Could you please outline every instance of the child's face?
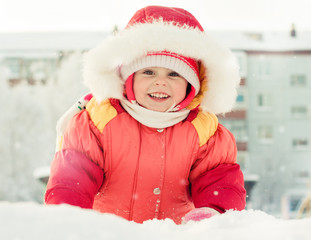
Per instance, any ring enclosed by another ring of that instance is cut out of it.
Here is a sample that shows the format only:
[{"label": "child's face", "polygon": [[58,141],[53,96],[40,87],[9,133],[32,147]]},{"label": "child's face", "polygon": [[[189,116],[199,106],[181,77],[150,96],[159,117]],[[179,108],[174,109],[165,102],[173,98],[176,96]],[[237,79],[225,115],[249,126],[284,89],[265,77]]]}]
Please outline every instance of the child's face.
[{"label": "child's face", "polygon": [[166,68],[158,67],[148,67],[150,68],[145,68],[138,71],[134,74],[134,78],[133,89],[137,102],[142,106],[148,109],[161,112],[165,112],[166,111],[175,104],[176,105],[185,99],[188,82],[176,72],[172,70]]}]

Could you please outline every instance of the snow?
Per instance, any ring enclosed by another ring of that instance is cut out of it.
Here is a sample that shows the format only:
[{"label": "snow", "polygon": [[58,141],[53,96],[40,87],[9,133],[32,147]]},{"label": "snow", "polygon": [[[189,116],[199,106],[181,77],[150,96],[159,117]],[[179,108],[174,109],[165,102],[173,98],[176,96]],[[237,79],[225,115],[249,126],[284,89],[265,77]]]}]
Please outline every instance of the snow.
[{"label": "snow", "polygon": [[182,225],[177,225],[171,220],[150,220],[140,224],[128,221],[114,215],[108,214],[104,214],[93,211],[67,205],[52,205],[46,206],[35,203],[18,203],[0,202],[0,239],[9,240],[41,240],[58,239],[65,240],[100,239],[125,239],[146,240],[159,239],[164,240],[168,239],[191,240],[207,239],[218,240],[222,239],[239,240],[248,239],[257,240],[276,240],[280,239],[285,240],[311,240],[311,218],[295,220],[284,220],[276,218],[261,211],[245,210],[241,212],[233,211],[198,222],[192,222]]}]

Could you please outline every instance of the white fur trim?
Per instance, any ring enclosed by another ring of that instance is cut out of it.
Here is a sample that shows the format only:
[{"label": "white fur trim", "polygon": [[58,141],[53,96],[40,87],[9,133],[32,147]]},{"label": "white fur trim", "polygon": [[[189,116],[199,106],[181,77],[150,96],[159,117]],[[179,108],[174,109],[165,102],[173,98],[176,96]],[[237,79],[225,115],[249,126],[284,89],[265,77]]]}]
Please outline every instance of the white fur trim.
[{"label": "white fur trim", "polygon": [[69,123],[75,115],[83,110],[88,102],[90,101],[84,99],[86,98],[83,96],[62,115],[57,122],[56,127],[57,136],[56,141],[56,151],[58,151],[58,144],[64,133]]},{"label": "white fur trim", "polygon": [[201,104],[203,110],[216,114],[227,112],[231,110],[235,102],[237,93],[236,90],[240,80],[238,64],[234,56],[228,48],[222,46],[216,42],[207,34],[197,29],[175,26],[171,23],[165,22],[160,20],[150,23],[136,24],[115,36],[111,36],[105,39],[102,44],[86,53],[84,60],[84,81],[99,102],[107,98],[112,98],[123,99],[123,92],[124,82],[121,78],[119,71],[120,66],[129,64],[133,61],[151,51],[169,51],[202,61],[207,69],[208,89]]}]

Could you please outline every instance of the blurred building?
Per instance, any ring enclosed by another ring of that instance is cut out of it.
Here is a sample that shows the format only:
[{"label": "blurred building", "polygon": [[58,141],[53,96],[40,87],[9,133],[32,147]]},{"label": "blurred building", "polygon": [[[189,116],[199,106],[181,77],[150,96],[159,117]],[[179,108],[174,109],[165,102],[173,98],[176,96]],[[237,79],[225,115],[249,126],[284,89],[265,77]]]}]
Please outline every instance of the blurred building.
[{"label": "blurred building", "polygon": [[62,60],[75,51],[84,51],[99,44],[102,39],[106,37],[109,33],[95,32],[86,33],[80,32],[70,32],[50,33],[22,33],[0,34],[0,63],[1,73],[5,74],[9,85],[13,87],[22,83],[26,83],[31,85],[40,84],[46,84],[47,81],[56,81],[54,74],[59,67]]},{"label": "blurred building", "polygon": [[[233,50],[241,67],[241,85],[239,89],[236,106],[233,111],[223,116],[218,116],[220,120],[236,137],[238,152],[238,161],[245,174],[246,187],[248,191],[248,207],[263,210],[271,214],[287,217],[293,217],[301,201],[311,189],[311,116],[311,33],[301,33],[293,30],[289,32],[246,33],[238,32],[211,32],[212,36]],[[75,51],[84,51],[99,44],[109,33],[88,32],[82,33],[40,33],[0,34],[0,68],[6,69],[8,83],[13,86],[25,81],[31,84],[44,84],[47,80],[58,81],[52,76],[63,59]]]},{"label": "blurred building", "polygon": [[226,115],[222,121],[236,136],[238,150],[238,160],[247,176],[256,176],[257,183],[252,193],[251,200],[253,207],[261,209],[273,214],[285,217],[294,217],[301,201],[311,191],[311,150],[310,146],[311,136],[311,119],[310,115],[311,103],[311,33],[294,33],[230,33],[220,34],[216,37],[225,42],[236,54],[241,67],[242,82],[238,97],[236,110]]}]

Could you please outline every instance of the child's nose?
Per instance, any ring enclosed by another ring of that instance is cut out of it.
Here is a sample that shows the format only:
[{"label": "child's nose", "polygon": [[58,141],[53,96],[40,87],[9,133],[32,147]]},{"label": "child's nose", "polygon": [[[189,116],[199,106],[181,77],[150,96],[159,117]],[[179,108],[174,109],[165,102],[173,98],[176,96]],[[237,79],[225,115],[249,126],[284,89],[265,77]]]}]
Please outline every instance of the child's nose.
[{"label": "child's nose", "polygon": [[166,86],[167,85],[167,81],[166,77],[161,76],[157,76],[155,81],[154,84],[157,85]]}]

